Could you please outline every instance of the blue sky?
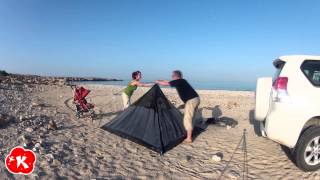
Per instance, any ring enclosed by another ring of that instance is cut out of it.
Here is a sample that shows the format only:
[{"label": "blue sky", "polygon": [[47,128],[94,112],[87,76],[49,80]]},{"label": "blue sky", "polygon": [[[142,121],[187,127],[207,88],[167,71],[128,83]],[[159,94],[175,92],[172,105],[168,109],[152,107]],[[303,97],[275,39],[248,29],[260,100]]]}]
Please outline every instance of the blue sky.
[{"label": "blue sky", "polygon": [[290,54],[320,54],[320,32],[319,15],[320,1],[316,0],[301,1],[253,0],[249,1],[213,0],[169,0],[165,1],[147,0],[45,0],[0,0],[0,68],[12,72],[46,75],[69,76],[91,76],[112,77],[128,79],[133,70],[141,70],[146,79],[170,78],[171,71],[180,68],[188,79],[200,81],[227,81],[254,82],[257,77],[273,75],[272,60],[281,55]]}]

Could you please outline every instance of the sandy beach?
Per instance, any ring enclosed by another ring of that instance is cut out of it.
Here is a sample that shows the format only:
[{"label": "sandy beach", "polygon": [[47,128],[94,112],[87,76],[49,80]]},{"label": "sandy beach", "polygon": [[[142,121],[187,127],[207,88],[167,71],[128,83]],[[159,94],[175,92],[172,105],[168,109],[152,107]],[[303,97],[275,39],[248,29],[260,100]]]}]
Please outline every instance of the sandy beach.
[{"label": "sandy beach", "polygon": [[138,0],[0,0],[0,180],[161,180],[320,180],[320,48],[318,44],[320,40],[319,21],[320,0],[302,1],[284,1],[250,0],[245,1],[191,0],[170,0],[166,1]]},{"label": "sandy beach", "polygon": [[[218,179],[226,166],[242,136],[243,130],[247,129],[247,142],[249,179],[320,179],[320,172],[304,173],[293,164],[279,144],[257,135],[253,118],[254,100],[254,92],[228,91],[198,90],[201,100],[197,119],[206,120],[213,117],[221,120],[236,121],[238,126],[233,127],[210,124],[205,131],[200,133],[192,144],[180,144],[162,156],[144,147],[103,130],[98,127],[110,121],[120,113],[122,108],[122,103],[120,94],[122,87],[107,85],[84,85],[92,91],[87,99],[96,105],[97,118],[93,122],[88,118],[76,119],[72,102],[72,92],[70,87],[59,85],[13,85],[1,84],[0,95],[2,120],[3,124],[0,129],[0,148],[2,160],[0,164],[0,179],[93,179],[97,178],[116,179]],[[21,145],[27,142],[33,144],[40,143],[41,146],[37,153],[37,164],[34,172],[31,176],[12,175],[5,170],[3,158],[11,147]],[[243,153],[241,149],[235,152],[234,157],[221,179],[242,179],[243,163]],[[183,104],[178,97],[175,90],[162,88],[168,99],[177,107]],[[133,96],[133,100],[139,99],[149,88],[139,88]],[[212,161],[212,156],[218,153],[222,153],[224,158],[220,161]],[[53,121],[57,124],[57,128],[47,128]]]}]

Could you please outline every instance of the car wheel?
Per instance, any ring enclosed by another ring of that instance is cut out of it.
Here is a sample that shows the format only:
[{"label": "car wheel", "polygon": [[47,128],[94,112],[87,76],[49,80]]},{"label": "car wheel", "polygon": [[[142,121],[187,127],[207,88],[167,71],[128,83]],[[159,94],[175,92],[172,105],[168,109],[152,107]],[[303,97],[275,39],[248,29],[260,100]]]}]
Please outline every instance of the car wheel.
[{"label": "car wheel", "polygon": [[314,171],[319,169],[320,167],[320,127],[311,127],[307,129],[306,129],[301,136],[298,142],[294,152],[294,156],[296,163],[297,166],[301,169],[305,171]]},{"label": "car wheel", "polygon": [[267,135],[265,131],[265,129],[264,122],[260,122],[259,124],[260,132],[263,137],[267,137]]}]

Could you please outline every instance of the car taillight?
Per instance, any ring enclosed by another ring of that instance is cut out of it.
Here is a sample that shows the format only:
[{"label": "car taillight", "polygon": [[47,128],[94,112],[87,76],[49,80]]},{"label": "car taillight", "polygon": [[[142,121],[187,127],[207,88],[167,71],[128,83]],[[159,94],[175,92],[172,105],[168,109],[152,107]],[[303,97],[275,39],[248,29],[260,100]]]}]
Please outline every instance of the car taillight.
[{"label": "car taillight", "polygon": [[287,90],[288,78],[289,77],[278,77],[275,82],[273,86],[274,89],[277,90]]},{"label": "car taillight", "polygon": [[289,81],[288,77],[278,77],[275,81],[273,85],[273,101],[276,102],[282,102],[289,103],[290,101],[290,97],[287,90],[288,82]]}]

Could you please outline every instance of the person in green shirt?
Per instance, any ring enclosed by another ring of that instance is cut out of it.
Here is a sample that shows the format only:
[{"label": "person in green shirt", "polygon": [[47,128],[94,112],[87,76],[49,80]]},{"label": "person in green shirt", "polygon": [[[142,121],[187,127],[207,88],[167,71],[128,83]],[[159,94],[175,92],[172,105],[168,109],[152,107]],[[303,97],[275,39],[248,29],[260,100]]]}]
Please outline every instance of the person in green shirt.
[{"label": "person in green shirt", "polygon": [[132,73],[132,81],[129,82],[127,87],[123,90],[122,97],[124,109],[125,109],[131,105],[131,98],[134,92],[137,88],[138,87],[149,87],[153,85],[154,84],[148,83],[149,84],[143,83],[140,82],[140,81],[142,78],[142,73],[140,71],[136,71]]}]

